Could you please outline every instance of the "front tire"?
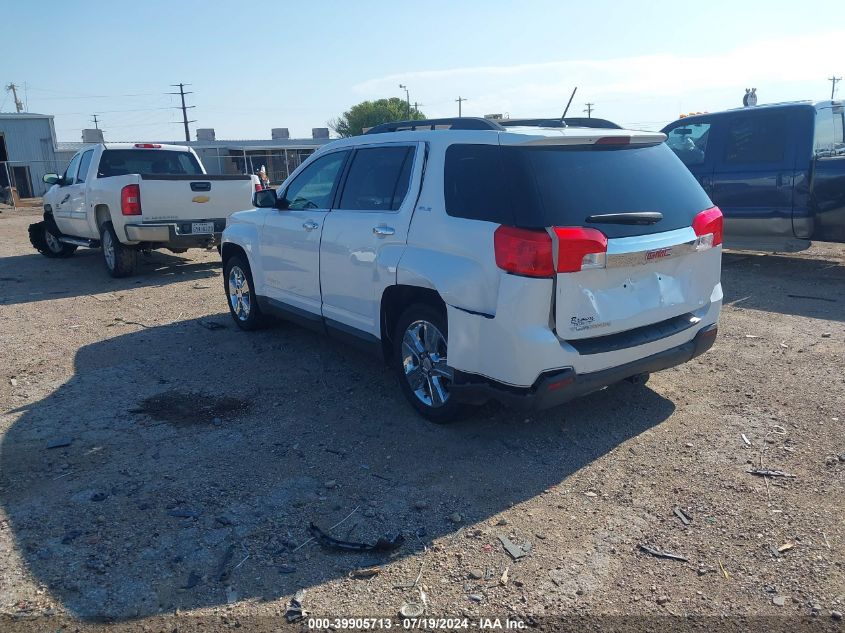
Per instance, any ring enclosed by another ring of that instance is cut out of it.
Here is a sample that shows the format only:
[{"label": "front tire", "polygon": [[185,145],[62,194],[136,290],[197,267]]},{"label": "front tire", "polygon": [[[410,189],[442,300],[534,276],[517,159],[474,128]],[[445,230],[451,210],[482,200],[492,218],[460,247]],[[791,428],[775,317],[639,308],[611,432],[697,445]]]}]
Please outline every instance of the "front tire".
[{"label": "front tire", "polygon": [[118,238],[111,222],[104,222],[100,229],[101,245],[106,269],[113,278],[120,278],[132,276],[136,272],[138,261],[138,250],[121,243]]},{"label": "front tire", "polygon": [[397,371],[401,389],[406,398],[419,413],[431,421],[440,424],[452,422],[464,409],[449,392],[452,382],[452,371],[447,364],[448,338],[447,320],[443,310],[426,304],[414,304],[405,310],[399,318],[394,332],[393,341],[394,364]]},{"label": "front tire", "polygon": [[226,261],[224,272],[224,286],[231,316],[240,329],[248,331],[259,329],[265,322],[258,303],[250,267],[240,256],[233,256]]},{"label": "front tire", "polygon": [[49,258],[66,258],[72,256],[78,246],[63,243],[59,241],[58,237],[53,234],[46,221],[42,221],[29,226],[29,234],[30,242],[37,251]]}]

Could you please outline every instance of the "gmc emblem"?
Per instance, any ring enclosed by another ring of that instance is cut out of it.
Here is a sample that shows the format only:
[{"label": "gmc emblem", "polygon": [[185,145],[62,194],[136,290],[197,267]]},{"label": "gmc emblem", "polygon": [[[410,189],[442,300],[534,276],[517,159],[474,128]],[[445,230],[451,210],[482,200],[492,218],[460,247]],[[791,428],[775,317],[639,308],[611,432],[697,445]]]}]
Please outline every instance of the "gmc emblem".
[{"label": "gmc emblem", "polygon": [[646,252],[646,261],[668,257],[672,254],[672,247],[667,247]]}]

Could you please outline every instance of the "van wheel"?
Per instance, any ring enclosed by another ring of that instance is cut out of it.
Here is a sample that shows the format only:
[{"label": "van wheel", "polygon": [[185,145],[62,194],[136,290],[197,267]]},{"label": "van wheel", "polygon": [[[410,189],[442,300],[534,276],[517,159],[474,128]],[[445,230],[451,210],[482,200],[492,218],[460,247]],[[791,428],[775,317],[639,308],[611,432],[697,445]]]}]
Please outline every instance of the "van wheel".
[{"label": "van wheel", "polygon": [[393,337],[394,362],[398,375],[402,392],[414,408],[430,421],[441,424],[453,421],[464,409],[451,395],[452,371],[447,365],[448,331],[446,318],[442,311],[426,304],[414,304],[405,310],[398,320]]},{"label": "van wheel", "polygon": [[52,258],[63,258],[70,257],[76,250],[78,246],[63,243],[51,232],[46,223],[44,221],[29,225],[29,235],[30,241],[34,248],[47,257]]},{"label": "van wheel", "polygon": [[258,329],[264,325],[265,321],[259,307],[256,296],[251,271],[247,263],[237,256],[233,256],[227,260],[224,270],[224,285],[231,316],[239,328],[248,331]]},{"label": "van wheel", "polygon": [[119,278],[132,276],[136,272],[138,261],[138,250],[121,243],[117,237],[111,222],[104,222],[100,229],[101,246],[106,267],[112,277]]}]

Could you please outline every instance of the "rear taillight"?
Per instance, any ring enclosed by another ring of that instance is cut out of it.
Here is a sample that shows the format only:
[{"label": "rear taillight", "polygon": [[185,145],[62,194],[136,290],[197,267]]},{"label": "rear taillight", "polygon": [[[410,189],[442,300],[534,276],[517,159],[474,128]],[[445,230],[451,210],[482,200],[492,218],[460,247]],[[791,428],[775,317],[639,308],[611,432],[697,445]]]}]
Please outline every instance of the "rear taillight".
[{"label": "rear taillight", "polygon": [[585,269],[605,267],[608,242],[607,237],[597,229],[578,227],[557,227],[552,229],[557,237],[558,249],[557,272],[561,273],[568,272],[577,272]]},{"label": "rear taillight", "polygon": [[498,267],[510,273],[533,277],[552,277],[556,272],[561,273],[575,272],[591,268],[604,268],[606,263],[607,237],[596,229],[573,227],[556,227],[552,229],[557,241],[557,268],[554,263],[552,238],[548,231],[523,229],[501,225],[495,232],[494,239],[496,262]]},{"label": "rear taillight", "polygon": [[703,250],[720,245],[723,239],[723,215],[719,208],[715,206],[696,215],[692,223],[692,227],[697,237],[695,244],[696,250]]},{"label": "rear taillight", "polygon": [[531,230],[499,225],[494,234],[494,244],[496,263],[499,268],[514,274],[532,277],[551,277],[554,273],[554,268],[552,252],[552,240],[549,234],[544,230]]},{"label": "rear taillight", "polygon": [[140,188],[138,184],[131,184],[123,187],[121,191],[121,211],[123,215],[141,215]]}]

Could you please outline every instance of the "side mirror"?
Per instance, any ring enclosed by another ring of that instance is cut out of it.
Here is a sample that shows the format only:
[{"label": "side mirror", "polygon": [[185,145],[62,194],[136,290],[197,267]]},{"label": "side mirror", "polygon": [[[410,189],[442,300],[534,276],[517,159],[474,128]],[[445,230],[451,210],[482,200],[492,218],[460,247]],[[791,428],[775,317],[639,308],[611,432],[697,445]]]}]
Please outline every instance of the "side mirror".
[{"label": "side mirror", "polygon": [[45,184],[52,185],[59,183],[61,181],[61,177],[54,173],[49,173],[44,175],[42,179]]},{"label": "side mirror", "polygon": [[253,206],[257,208],[275,208],[277,205],[276,189],[262,189],[264,190],[256,191],[253,195]]}]

